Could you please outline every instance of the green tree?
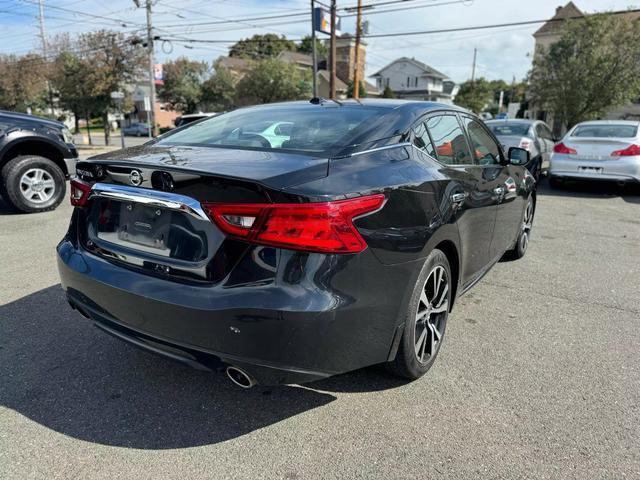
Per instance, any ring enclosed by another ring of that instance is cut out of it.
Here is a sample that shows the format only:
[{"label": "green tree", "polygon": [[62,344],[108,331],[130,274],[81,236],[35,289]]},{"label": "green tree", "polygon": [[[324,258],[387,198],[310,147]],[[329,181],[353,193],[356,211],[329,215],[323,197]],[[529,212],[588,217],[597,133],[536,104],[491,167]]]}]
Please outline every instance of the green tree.
[{"label": "green tree", "polygon": [[395,98],[395,95],[393,91],[388,84],[384,89],[382,94],[382,98]]},{"label": "green tree", "polygon": [[206,109],[210,111],[226,111],[234,108],[235,82],[233,75],[224,67],[217,63],[214,67],[214,74],[202,84],[202,103],[206,105]]},{"label": "green tree", "polygon": [[585,120],[596,118],[612,107],[619,106],[637,98],[640,92],[640,23],[629,19],[622,15],[598,14],[569,22],[564,26],[561,38],[548,49],[536,52],[530,77],[531,99],[533,103],[550,111],[568,127]]},{"label": "green tree", "polygon": [[485,109],[492,100],[493,96],[493,92],[489,83],[485,78],[479,78],[472,82],[470,80],[461,84],[458,92],[455,98],[455,104],[468,109],[476,113],[479,113]]},{"label": "green tree", "polygon": [[124,85],[132,83],[143,75],[146,58],[145,51],[132,44],[130,40],[122,34],[107,30],[100,30],[83,34],[68,44],[69,51],[65,45],[59,50],[58,57],[66,52],[77,57],[74,61],[76,65],[71,69],[78,68],[84,75],[75,79],[78,90],[74,93],[72,89],[66,90],[63,98],[61,89],[60,101],[71,104],[76,99],[85,99],[85,107],[88,114],[101,116],[104,128],[105,144],[110,144],[110,127],[108,119],[108,115],[113,106],[110,93],[114,91],[122,90]]},{"label": "green tree", "polygon": [[35,54],[28,54],[23,56],[5,55],[0,55],[0,109],[26,112],[28,108],[36,110],[44,106],[47,88],[46,83],[46,73],[48,69],[48,62],[40,56]]},{"label": "green tree", "polygon": [[307,71],[301,71],[294,64],[271,58],[253,63],[236,87],[236,104],[241,105],[249,105],[305,98],[311,94],[311,74]]},{"label": "green tree", "polygon": [[185,113],[194,113],[197,109],[202,97],[202,85],[209,72],[209,65],[205,62],[190,60],[185,57],[181,57],[175,60],[165,63],[163,68],[164,74],[164,84],[159,91],[159,97],[165,102],[170,105],[172,109]]},{"label": "green tree", "polygon": [[91,115],[92,99],[90,93],[91,86],[81,79],[84,79],[91,75],[91,66],[89,62],[85,61],[76,54],[68,50],[64,50],[57,55],[53,63],[50,76],[51,88],[57,92],[59,105],[63,108],[73,112],[75,119],[75,132],[79,130],[78,124],[80,117],[85,117],[88,125]]},{"label": "green tree", "polygon": [[[297,52],[312,55],[312,39],[311,35],[306,35],[297,46]],[[326,44],[320,40],[316,38],[316,50],[317,58],[326,58],[328,55],[328,50]]]},{"label": "green tree", "polygon": [[[354,81],[350,80],[347,85],[347,90],[346,94],[348,98],[353,98],[354,88],[353,82]],[[365,98],[367,95],[366,88],[365,90],[364,82],[360,81],[359,84],[359,98]]]},{"label": "green tree", "polygon": [[229,52],[229,57],[239,57],[257,60],[278,56],[283,51],[296,51],[296,44],[292,41],[287,39],[284,35],[280,36],[270,33],[262,35],[257,34],[248,39],[243,39],[237,42],[230,47]]}]

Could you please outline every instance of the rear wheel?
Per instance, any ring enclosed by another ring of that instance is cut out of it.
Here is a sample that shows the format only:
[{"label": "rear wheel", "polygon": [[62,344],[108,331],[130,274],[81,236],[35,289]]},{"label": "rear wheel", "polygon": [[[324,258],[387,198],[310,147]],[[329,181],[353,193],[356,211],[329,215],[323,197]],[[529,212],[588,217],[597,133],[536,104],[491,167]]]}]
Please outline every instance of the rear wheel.
[{"label": "rear wheel", "polygon": [[61,169],[53,162],[45,157],[35,156],[21,156],[14,158],[4,165],[0,174],[0,193],[7,202],[16,209],[25,213],[30,213],[53,210],[60,204],[65,194],[65,176]]},{"label": "rear wheel", "polygon": [[389,368],[397,375],[414,380],[425,374],[431,367],[435,361],[444,337],[451,299],[451,275],[449,262],[445,254],[441,251],[436,249],[429,256],[422,269],[415,286],[405,316],[405,324],[404,333],[395,360],[389,364]]}]

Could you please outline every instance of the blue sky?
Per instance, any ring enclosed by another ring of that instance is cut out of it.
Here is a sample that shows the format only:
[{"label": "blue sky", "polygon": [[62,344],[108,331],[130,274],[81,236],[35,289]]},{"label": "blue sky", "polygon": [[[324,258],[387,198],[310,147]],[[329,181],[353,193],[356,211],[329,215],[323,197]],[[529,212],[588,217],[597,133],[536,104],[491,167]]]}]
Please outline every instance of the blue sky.
[{"label": "blue sky", "polygon": [[[474,47],[478,48],[478,75],[493,79],[523,78],[530,67],[530,55],[533,49],[533,33],[540,25],[531,25],[468,32],[367,39],[367,75],[373,73],[394,59],[403,56],[414,57],[438,69],[459,82],[469,79]],[[302,16],[258,21],[242,21],[251,17],[304,13],[309,7],[309,0],[159,0],[154,7],[154,21],[158,28],[157,34],[185,38],[216,40],[235,40],[258,33],[273,32],[297,39],[310,32],[309,17]],[[404,4],[379,7],[364,16],[371,34],[429,30],[534,20],[550,18],[558,5],[567,3],[560,0],[414,0]],[[103,28],[142,33],[145,21],[145,11],[135,7],[133,0],[45,0],[45,17],[47,33],[51,36],[62,33],[72,34]],[[40,48],[37,14],[37,0],[0,0],[0,53],[23,53]],[[159,45],[156,52],[159,61],[184,55],[210,62],[227,51],[228,43],[194,44],[189,49],[184,43],[167,42]],[[576,5],[586,12],[640,8],[640,2],[633,3],[628,0],[575,0]],[[355,17],[343,17],[342,31],[354,32]],[[378,14],[373,11],[410,6],[423,8]],[[338,7],[353,6],[357,0],[338,0]],[[363,0],[363,4],[381,3],[389,0]],[[229,19],[237,21],[229,24],[211,24]]]}]

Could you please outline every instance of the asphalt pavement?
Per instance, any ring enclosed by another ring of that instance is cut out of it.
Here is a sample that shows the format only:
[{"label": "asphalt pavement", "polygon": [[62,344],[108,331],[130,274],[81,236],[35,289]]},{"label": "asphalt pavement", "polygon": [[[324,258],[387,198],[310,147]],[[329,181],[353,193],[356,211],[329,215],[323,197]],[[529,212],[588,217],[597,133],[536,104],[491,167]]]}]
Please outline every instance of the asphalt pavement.
[{"label": "asphalt pavement", "polygon": [[460,299],[450,317],[445,342],[435,365],[425,378],[412,383],[402,382],[373,367],[308,385],[240,390],[223,376],[196,371],[132,347],[104,334],[68,307],[59,286],[53,248],[66,230],[71,209],[66,203],[53,213],[17,216],[0,207],[0,479],[226,478],[332,479],[337,478],[498,478],[640,479],[640,189],[601,185],[549,190],[543,182],[539,195],[533,238],[524,260],[500,263],[469,293]]}]

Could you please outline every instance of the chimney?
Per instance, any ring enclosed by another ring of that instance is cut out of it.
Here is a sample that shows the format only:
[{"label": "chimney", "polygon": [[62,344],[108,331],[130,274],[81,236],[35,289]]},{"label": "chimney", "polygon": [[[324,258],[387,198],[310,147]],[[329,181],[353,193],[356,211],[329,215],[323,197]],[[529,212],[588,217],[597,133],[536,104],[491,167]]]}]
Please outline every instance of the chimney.
[{"label": "chimney", "polygon": [[561,9],[562,11],[563,6],[558,6],[557,8],[556,6],[556,10],[555,12],[557,15],[560,11]]}]

